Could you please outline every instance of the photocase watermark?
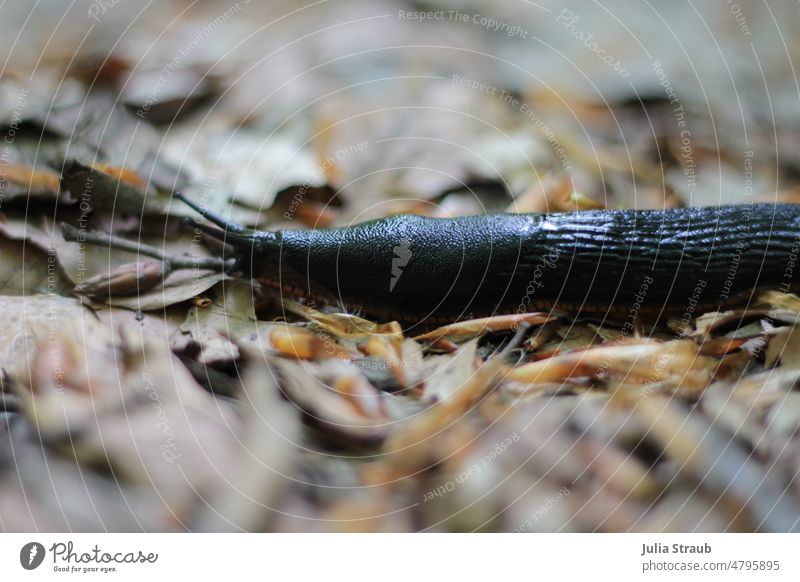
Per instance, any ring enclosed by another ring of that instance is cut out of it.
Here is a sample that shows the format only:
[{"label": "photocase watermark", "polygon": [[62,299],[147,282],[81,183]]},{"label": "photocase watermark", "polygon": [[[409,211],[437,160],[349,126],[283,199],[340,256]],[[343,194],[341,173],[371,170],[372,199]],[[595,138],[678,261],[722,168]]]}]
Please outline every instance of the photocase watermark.
[{"label": "photocase watermark", "polygon": [[328,356],[334,356],[337,352],[337,348],[336,339],[323,329],[313,329],[312,331],[319,339],[322,343],[323,348]]},{"label": "photocase watermark", "polygon": [[393,248],[394,255],[391,266],[391,277],[389,285],[390,294],[393,291],[401,276],[402,276],[403,270],[408,264],[413,254],[410,246],[411,244],[409,239],[403,238],[398,245]]},{"label": "photocase watermark", "polygon": [[744,195],[751,197],[745,204],[741,205],[743,210],[741,214],[740,224],[742,228],[741,232],[737,230],[738,239],[735,245],[735,252],[720,294],[720,299],[724,302],[729,298],[742,256],[751,243],[752,238],[751,231],[751,217],[755,207],[753,199],[753,164],[754,150],[748,150],[744,152],[743,170],[744,188]]},{"label": "photocase watermark", "polygon": [[[655,285],[656,281],[653,275],[645,275],[635,296],[634,301],[612,345],[619,346],[635,331],[639,315],[645,303],[648,292]],[[640,393],[646,397],[654,390],[665,369],[677,352],[677,345],[673,342],[663,351],[656,358],[650,374],[642,383],[644,387]],[[683,339],[686,335],[686,331],[698,305],[703,292],[707,285],[707,281],[699,278],[688,299],[686,308],[681,318],[682,330],[676,334],[676,339]],[[603,359],[595,372],[596,376],[601,377],[606,375],[614,363],[615,354],[611,353]]]},{"label": "photocase watermark", "polygon": [[753,163],[755,155],[754,150],[747,150],[744,152],[743,169],[742,174],[744,181],[743,188],[744,186],[744,195],[752,197],[754,194],[753,169]]},{"label": "photocase watermark", "polygon": [[149,373],[145,372],[142,374],[145,390],[152,401],[152,405],[156,411],[156,417],[158,421],[153,427],[161,430],[165,440],[158,448],[166,462],[173,463],[182,456],[177,450],[175,438],[166,413],[161,402],[159,394]]},{"label": "photocase watermark", "polygon": [[555,134],[542,117],[535,112],[527,103],[511,91],[494,86],[484,82],[454,74],[451,80],[457,85],[482,92],[500,99],[505,103],[515,109],[537,128],[543,137],[547,140],[558,159],[562,167],[566,171],[570,170],[571,164],[563,147]]},{"label": "photocase watermark", "polygon": [[[794,272],[800,253],[800,235],[794,239],[787,256],[786,267],[784,268],[783,279],[778,288],[780,294],[776,298],[767,315],[764,319],[764,323],[770,327],[774,327],[775,321],[786,297],[792,293],[794,282]],[[767,346],[769,342],[764,342],[756,345],[752,354],[753,358],[759,357],[761,353]]]},{"label": "photocase watermark", "polygon": [[40,566],[44,559],[46,554],[45,548],[41,543],[35,542],[29,542],[22,547],[20,553],[20,565],[26,570],[33,570]]},{"label": "photocase watermark", "polygon": [[136,115],[141,118],[145,118],[173,73],[178,69],[186,58],[206,39],[210,36],[221,26],[242,10],[242,5],[249,4],[251,0],[243,0],[243,2],[237,2],[205,25],[194,35],[190,41],[180,48],[177,55],[163,67],[161,72],[154,85],[149,92],[142,106],[137,110]]},{"label": "photocase watermark", "polygon": [[71,540],[66,542],[56,542],[47,549],[39,542],[28,542],[21,548],[19,557],[21,566],[26,570],[34,570],[43,564],[49,551],[52,562],[52,571],[76,574],[99,573],[110,573],[119,571],[117,565],[152,564],[158,561],[160,554],[153,552],[145,552],[141,550],[129,551],[106,551],[96,544],[91,548],[87,550],[76,549],[75,545]]},{"label": "photocase watermark", "polygon": [[544,275],[545,269],[555,269],[560,255],[559,249],[545,246],[546,253],[541,256],[535,267],[531,278],[526,288],[526,292],[521,300],[517,310],[518,315],[529,311],[531,302],[535,295],[537,289],[542,289],[544,286],[542,279]]},{"label": "photocase watermark", "polygon": [[76,270],[77,270],[76,283],[80,285],[84,282],[88,268],[86,261],[85,244],[89,218],[92,208],[92,199],[95,185],[94,180],[91,175],[88,175],[82,192],[80,198],[78,207],[80,211],[80,215],[78,219],[78,233],[76,239],[78,245],[77,262]]},{"label": "photocase watermark", "polygon": [[[707,285],[707,281],[699,278],[692,292],[692,294],[688,300],[686,309],[680,321],[684,328],[688,326],[700,301],[701,296]],[[682,337],[686,334],[682,333],[678,337]]]},{"label": "photocase watermark", "polygon": [[686,113],[673,87],[669,78],[664,70],[660,60],[656,60],[651,65],[659,81],[659,85],[663,88],[667,97],[668,101],[672,106],[672,110],[677,128],[680,130],[680,144],[679,148],[681,161],[683,165],[683,172],[687,180],[687,188],[691,191],[696,185],[697,179],[696,166],[693,153],[692,140],[692,135],[687,125],[686,117]]},{"label": "photocase watermark", "polygon": [[570,494],[569,489],[565,486],[552,495],[525,520],[512,530],[512,533],[522,533],[530,531],[535,528],[535,524],[543,518],[550,510],[556,506],[565,498]]},{"label": "photocase watermark", "polygon": [[[48,353],[51,360],[50,364],[54,386],[54,392],[59,395],[65,393],[65,364],[62,360],[63,351],[62,346],[64,341],[61,314],[61,297],[57,288],[59,280],[59,271],[58,258],[55,245],[51,244],[47,250],[46,283],[46,294],[48,298],[47,317],[49,324],[47,335]],[[77,241],[78,247],[76,255],[77,263],[77,284],[83,283],[87,270],[86,262],[85,239],[88,224],[88,217],[91,210],[91,199],[94,183],[89,176],[80,199],[79,206],[81,213]]]},{"label": "photocase watermark", "polygon": [[748,236],[749,238],[750,216],[753,210],[753,202],[743,205],[744,209],[742,216],[742,221],[745,225],[745,231],[734,246],[735,251],[731,261],[725,281],[723,283],[723,287],[720,293],[720,299],[723,303],[728,299],[741,261],[742,255],[746,250],[749,243]]},{"label": "photocase watermark", "polygon": [[404,368],[408,366],[408,364],[401,360],[388,360],[381,358],[359,358],[352,362],[355,367],[361,370],[368,371],[390,371],[396,368]]},{"label": "photocase watermark", "polygon": [[587,33],[580,29],[576,26],[581,17],[571,10],[564,8],[557,13],[556,22],[561,24],[576,39],[597,56],[599,60],[618,73],[622,77],[626,77],[630,74],[626,67],[624,67],[619,59],[611,55],[594,40],[594,33]]},{"label": "photocase watermark", "polygon": [[6,129],[2,145],[2,151],[0,154],[0,209],[5,199],[7,186],[7,177],[8,173],[6,169],[10,163],[12,152],[12,146],[21,125],[23,112],[28,106],[28,97],[31,89],[21,88],[17,97],[16,102]]},{"label": "photocase watermark", "polygon": [[[201,293],[201,281],[202,277],[200,261],[203,256],[204,242],[204,231],[195,225],[190,244],[191,256],[193,257],[192,272],[192,283],[195,297]],[[215,177],[209,174],[204,181],[199,198],[197,202],[201,207],[208,207],[208,202],[214,193],[215,183]]]},{"label": "photocase watermark", "polygon": [[752,36],[747,19],[743,13],[740,5],[730,0],[725,0],[725,3],[731,15],[733,15],[741,33],[745,36]]},{"label": "photocase watermark", "polygon": [[122,0],[94,0],[90,5],[87,12],[89,17],[100,23],[100,17],[105,15],[118,4]]},{"label": "photocase watermark", "polygon": [[[339,348],[336,337],[320,327],[316,326],[310,327],[305,329],[315,336],[321,343],[322,347],[327,355],[330,357],[334,356],[339,352]],[[321,307],[314,298],[307,298],[306,305],[312,309],[320,309]]]},{"label": "photocase watermark", "polygon": [[[612,345],[618,346],[625,342],[629,335],[635,332],[640,312],[645,302],[648,293],[655,280],[653,274],[645,274],[636,293],[633,298],[633,302],[630,308]],[[604,377],[613,364],[614,355],[610,354],[603,359],[595,373],[595,377]]]},{"label": "photocase watermark", "polygon": [[417,22],[432,21],[445,21],[477,25],[489,31],[503,34],[509,37],[527,40],[531,36],[530,31],[516,24],[506,21],[497,19],[478,13],[463,12],[456,10],[440,10],[430,11],[408,10],[398,10],[398,19]]},{"label": "photocase watermark", "polygon": [[[77,549],[72,541],[54,543],[48,550],[52,559],[53,571],[73,574],[104,573],[118,572],[118,565],[152,564],[158,561],[159,557],[158,553],[139,550],[131,551],[106,551],[96,544],[88,550]],[[45,550],[41,544],[37,544],[41,552],[41,560],[44,560]],[[28,544],[22,549],[24,550],[32,544]]]},{"label": "photocase watermark", "polygon": [[455,478],[449,480],[433,489],[426,492],[423,497],[423,504],[434,499],[434,498],[441,497],[455,490],[456,486],[464,483],[471,478],[479,474],[492,462],[506,451],[512,445],[520,440],[518,433],[514,432],[503,440],[497,443],[493,449],[492,449],[479,460],[460,472]]},{"label": "photocase watermark", "polygon": [[60,315],[59,302],[60,296],[57,292],[56,286],[58,279],[58,266],[54,247],[50,246],[47,251],[47,287],[48,307],[47,318],[49,322],[48,339],[48,353],[51,360],[50,366],[54,383],[54,392],[61,395],[65,389],[65,372],[61,346],[64,340],[58,320]]},{"label": "photocase watermark", "polygon": [[288,209],[284,212],[283,217],[287,220],[292,220],[300,207],[304,202],[310,188],[312,188],[312,182],[317,183],[324,181],[329,171],[339,163],[356,154],[361,153],[367,150],[369,146],[369,141],[363,141],[354,144],[350,144],[336,150],[334,154],[325,158],[311,173],[310,177],[304,181],[295,193],[289,204]]}]

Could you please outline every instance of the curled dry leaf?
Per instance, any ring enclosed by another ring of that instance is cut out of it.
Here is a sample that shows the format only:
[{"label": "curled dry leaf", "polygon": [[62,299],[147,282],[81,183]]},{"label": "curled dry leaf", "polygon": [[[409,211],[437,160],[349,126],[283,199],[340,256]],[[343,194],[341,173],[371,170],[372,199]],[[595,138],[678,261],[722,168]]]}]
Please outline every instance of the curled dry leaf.
[{"label": "curled dry leaf", "polygon": [[578,192],[572,191],[566,196],[565,203],[569,210],[574,210],[578,211],[583,210],[591,210],[604,209],[605,205]]},{"label": "curled dry leaf", "polygon": [[213,303],[212,299],[204,295],[193,297],[190,301],[191,305],[196,307],[203,308],[209,307]]},{"label": "curled dry leaf", "polygon": [[464,321],[438,328],[432,331],[415,337],[415,341],[436,341],[442,339],[448,339],[454,341],[463,341],[491,332],[516,331],[522,324],[539,325],[553,321],[558,318],[550,314],[538,313],[520,313],[508,315],[501,315]]},{"label": "curled dry leaf", "polygon": [[291,358],[305,360],[316,360],[334,357],[349,359],[350,355],[347,351],[336,343],[335,339],[326,334],[318,335],[307,329],[286,325],[280,325],[273,328],[270,334],[270,341],[273,348],[280,355]]},{"label": "curled dry leaf", "polygon": [[[219,282],[231,279],[222,268],[213,268],[206,263],[216,261],[203,246],[199,244],[189,232],[176,232],[174,237],[165,238],[163,234],[154,241],[158,246],[150,246],[150,251],[167,260],[173,268],[176,261],[188,267],[174,268],[164,277],[163,284],[141,292],[129,295],[105,297],[105,304],[141,311],[160,311],[167,307],[187,301],[204,293]],[[137,246],[147,243],[143,240],[128,240],[131,250],[120,250],[116,248],[109,248],[108,244],[91,244],[82,241],[92,233],[73,228],[70,235],[75,237],[69,241],[65,240],[61,226],[50,224],[46,229],[46,244],[51,248],[64,272],[75,285],[81,285],[94,276],[107,273],[109,266],[141,261],[145,254],[138,251]]]},{"label": "curled dry leaf", "polygon": [[671,380],[677,386],[700,388],[705,387],[713,377],[715,360],[698,354],[698,346],[691,340],[674,340],[668,343],[652,340],[632,340],[615,345],[604,345],[561,355],[519,366],[508,373],[508,380],[526,383],[549,383],[561,381],[568,378],[584,376],[597,379],[612,377],[622,378],[627,382],[640,382],[644,384]]},{"label": "curled dry leaf", "polygon": [[332,380],[332,388],[351,404],[355,410],[364,416],[372,418],[388,418],[380,395],[375,389],[363,376],[357,375],[343,375]]},{"label": "curled dry leaf", "polygon": [[460,389],[469,382],[476,370],[478,362],[477,349],[477,341],[473,340],[463,345],[456,354],[443,356],[436,356],[426,359],[423,371],[424,395],[427,400],[431,402],[445,401],[457,394]]},{"label": "curled dry leaf", "polygon": [[[391,393],[421,385],[425,367],[422,346],[412,339],[406,339],[399,347],[399,356],[393,356],[394,344],[393,340],[387,344],[393,349],[388,352],[388,359],[383,355],[367,355],[366,357],[353,359],[353,363],[370,382],[374,386],[380,390]],[[374,343],[372,348],[361,345],[361,349],[369,354],[374,348]]]},{"label": "curled dry leaf", "polygon": [[388,417],[384,403],[384,397],[360,372],[359,368],[341,360],[333,359],[320,363],[316,370],[315,375],[344,399],[349,402],[355,411],[368,418],[378,421],[386,421]]},{"label": "curled dry leaf", "polygon": [[363,349],[366,354],[374,358],[382,359],[386,367],[395,378],[399,386],[405,386],[407,383],[407,377],[404,365],[401,357],[402,347],[402,341],[392,336],[375,335],[368,339]]},{"label": "curled dry leaf", "polygon": [[[736,351],[742,348],[750,339],[745,338],[731,339],[723,337],[724,338],[707,339],[701,344],[699,353],[705,356],[717,357],[721,357],[725,355]],[[761,333],[754,337],[761,337]]]},{"label": "curled dry leaf", "polygon": [[[759,295],[756,303],[769,305],[773,311],[788,311],[796,314],[800,314],[800,297],[793,293],[786,293],[781,291],[771,290],[766,290]],[[785,321],[788,323],[795,323],[792,321]]]},{"label": "curled dry leaf", "polygon": [[568,176],[561,176],[554,174],[548,174],[540,178],[537,178],[528,188],[509,205],[506,211],[513,213],[528,213],[553,211],[561,206],[573,190],[573,184]]},{"label": "curled dry leaf", "polygon": [[763,327],[760,322],[783,323],[793,325],[798,322],[799,313],[789,309],[770,308],[759,308],[745,309],[722,312],[714,312],[703,314],[695,320],[695,330],[691,335],[692,337],[703,338],[713,335],[735,333],[735,337],[753,337],[763,332]]},{"label": "curled dry leaf", "polygon": [[325,331],[340,338],[357,339],[367,338],[372,335],[386,335],[402,341],[403,337],[402,328],[398,322],[391,322],[379,324],[351,314],[343,313],[324,313],[311,307],[291,300],[284,299],[283,304],[285,309],[309,321],[313,322]]}]

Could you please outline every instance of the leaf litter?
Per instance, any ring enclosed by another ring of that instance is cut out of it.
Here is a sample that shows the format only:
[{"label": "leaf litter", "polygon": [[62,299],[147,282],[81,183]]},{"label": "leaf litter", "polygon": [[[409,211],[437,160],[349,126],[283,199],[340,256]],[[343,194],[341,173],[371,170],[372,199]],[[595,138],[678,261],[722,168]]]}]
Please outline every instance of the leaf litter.
[{"label": "leaf litter", "polygon": [[[788,61],[771,23],[749,14],[769,76],[769,94],[750,82],[735,88],[748,106],[732,107],[719,60],[694,62],[709,88],[686,76],[688,64],[661,54],[660,70],[596,7],[582,7],[581,21],[627,60],[625,82],[549,19],[534,18],[525,3],[498,2],[496,12],[559,49],[550,53],[491,32],[450,22],[412,23],[392,19],[407,3],[383,1],[357,7],[362,20],[323,30],[343,9],[323,4],[266,35],[257,25],[283,15],[277,5],[254,5],[210,31],[214,39],[175,55],[226,8],[212,1],[186,14],[181,28],[159,35],[162,14],[151,10],[146,52],[134,35],[122,35],[131,8],[116,5],[85,43],[62,31],[59,52],[31,37],[29,54],[45,57],[37,75],[5,72],[0,87],[0,121],[8,147],[2,157],[0,240],[0,358],[3,404],[0,437],[0,523],[6,531],[782,531],[798,530],[800,298],[775,289],[754,298],[748,306],[620,336],[619,326],[553,311],[463,321],[409,337],[398,322],[376,321],[329,306],[277,299],[230,268],[225,250],[180,223],[193,214],[169,196],[178,188],[216,212],[249,226],[271,229],[339,225],[403,212],[446,217],[491,211],[534,212],[596,208],[639,208],[799,199],[797,156],[787,155],[800,135]],[[719,44],[737,76],[762,73],[727,32]],[[64,229],[126,240],[133,246],[114,248],[64,236]],[[691,54],[708,52],[693,22],[677,32]],[[657,26],[645,9],[624,4],[627,17],[642,31]],[[700,7],[714,31],[729,30],[717,11]],[[587,79],[562,63],[559,53],[591,73]],[[19,52],[11,68],[24,72],[33,65]],[[746,119],[750,142],[744,145],[735,120]],[[430,48],[431,34],[447,39],[448,50]],[[691,127],[692,156],[686,157],[683,127]],[[407,47],[386,58],[386,43]],[[292,37],[315,30],[300,47]]]}]

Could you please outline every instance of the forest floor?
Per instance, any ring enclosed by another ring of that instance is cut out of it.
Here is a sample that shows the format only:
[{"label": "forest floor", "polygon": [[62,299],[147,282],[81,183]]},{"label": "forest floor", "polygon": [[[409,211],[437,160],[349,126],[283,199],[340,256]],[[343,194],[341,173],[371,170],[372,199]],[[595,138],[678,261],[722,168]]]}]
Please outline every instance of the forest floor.
[{"label": "forest floor", "polygon": [[[800,529],[800,298],[777,289],[760,291],[738,310],[689,313],[655,326],[553,310],[470,320],[431,331],[289,298],[222,266],[223,248],[185,223],[197,214],[171,196],[176,190],[236,222],[262,230],[342,226],[401,213],[446,217],[480,214],[797,202],[800,197],[800,93],[792,58],[800,55],[796,2],[758,5],[612,2],[462,2],[338,1],[304,6],[287,2],[161,2],[143,8],[134,3],[57,1],[42,6],[18,1],[0,6],[0,42],[8,56],[0,70],[0,367],[0,529],[7,531],[787,531]],[[128,241],[128,251],[92,243],[93,235]]]}]

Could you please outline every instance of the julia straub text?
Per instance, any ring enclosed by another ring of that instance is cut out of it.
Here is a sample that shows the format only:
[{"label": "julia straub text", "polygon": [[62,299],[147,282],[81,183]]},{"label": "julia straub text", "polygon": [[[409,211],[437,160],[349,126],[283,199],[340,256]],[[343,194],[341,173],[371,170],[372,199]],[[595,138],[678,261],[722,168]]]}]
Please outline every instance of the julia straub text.
[{"label": "julia straub text", "polygon": [[671,545],[658,543],[651,544],[642,544],[641,556],[656,554],[711,554],[711,546],[707,543],[701,544],[683,544],[675,543]]}]

